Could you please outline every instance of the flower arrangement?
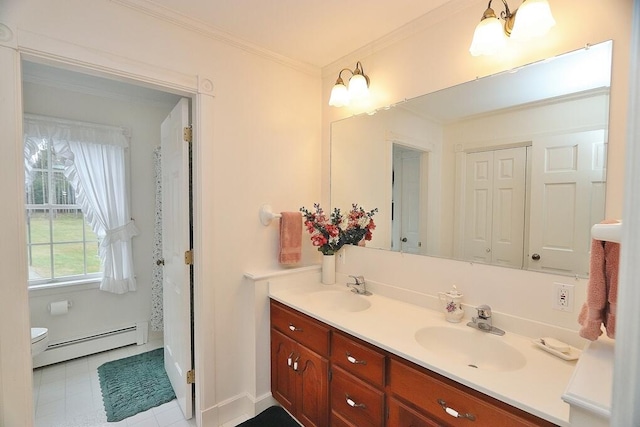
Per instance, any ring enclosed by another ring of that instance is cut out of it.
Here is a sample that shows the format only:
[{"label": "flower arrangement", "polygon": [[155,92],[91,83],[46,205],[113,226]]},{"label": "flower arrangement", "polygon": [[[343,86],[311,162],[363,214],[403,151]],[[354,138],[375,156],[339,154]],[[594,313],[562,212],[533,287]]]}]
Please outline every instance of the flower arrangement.
[{"label": "flower arrangement", "polygon": [[307,230],[311,235],[312,244],[317,247],[319,251],[326,255],[333,255],[346,244],[359,244],[362,240],[372,240],[372,232],[375,228],[373,217],[378,210],[377,208],[367,211],[356,204],[352,204],[352,208],[345,217],[339,208],[335,208],[328,216],[317,202],[314,206],[314,212],[302,207],[300,210],[305,218],[304,224]]}]

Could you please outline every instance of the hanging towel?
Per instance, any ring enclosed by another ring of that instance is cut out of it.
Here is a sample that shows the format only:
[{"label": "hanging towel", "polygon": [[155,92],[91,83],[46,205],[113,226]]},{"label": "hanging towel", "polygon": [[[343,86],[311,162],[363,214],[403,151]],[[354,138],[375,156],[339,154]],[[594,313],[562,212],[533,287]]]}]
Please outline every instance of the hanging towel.
[{"label": "hanging towel", "polygon": [[302,216],[300,212],[282,212],[280,220],[280,238],[279,259],[279,263],[283,265],[293,265],[299,263],[301,259],[302,237]]},{"label": "hanging towel", "polygon": [[601,241],[593,239],[591,245],[590,274],[587,292],[587,298],[578,317],[578,321],[582,326],[579,332],[581,337],[594,341],[603,333],[600,325],[604,325],[608,338],[615,338],[615,327],[617,303],[618,274],[620,243]]}]

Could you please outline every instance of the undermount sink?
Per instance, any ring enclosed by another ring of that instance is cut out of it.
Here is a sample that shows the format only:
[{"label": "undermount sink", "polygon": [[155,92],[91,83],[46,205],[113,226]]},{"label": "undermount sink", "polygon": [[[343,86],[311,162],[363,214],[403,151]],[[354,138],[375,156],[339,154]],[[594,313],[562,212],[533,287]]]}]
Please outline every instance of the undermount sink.
[{"label": "undermount sink", "polygon": [[350,312],[357,312],[365,310],[371,306],[371,302],[364,296],[358,295],[352,292],[336,290],[324,290],[310,293],[307,298],[311,300],[315,306],[328,310]]},{"label": "undermount sink", "polygon": [[415,340],[424,348],[448,360],[482,370],[506,372],[520,369],[525,366],[526,360],[522,353],[510,345],[504,342],[502,337],[469,328],[465,329],[452,327],[435,326],[422,328],[415,333]]}]

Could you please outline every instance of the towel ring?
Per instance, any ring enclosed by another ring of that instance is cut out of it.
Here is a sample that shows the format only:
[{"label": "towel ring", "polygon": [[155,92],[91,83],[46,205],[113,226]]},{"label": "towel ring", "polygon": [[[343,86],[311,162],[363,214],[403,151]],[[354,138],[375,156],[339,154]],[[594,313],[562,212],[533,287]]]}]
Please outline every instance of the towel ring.
[{"label": "towel ring", "polygon": [[271,206],[267,204],[263,204],[260,208],[259,213],[260,222],[265,226],[270,225],[273,219],[277,218],[281,218],[282,215],[277,213],[273,213]]}]

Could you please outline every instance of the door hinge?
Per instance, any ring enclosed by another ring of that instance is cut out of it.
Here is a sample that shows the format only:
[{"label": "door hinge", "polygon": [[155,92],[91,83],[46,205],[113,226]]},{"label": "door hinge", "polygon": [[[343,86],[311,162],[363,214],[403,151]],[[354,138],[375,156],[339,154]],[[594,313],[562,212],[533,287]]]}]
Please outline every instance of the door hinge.
[{"label": "door hinge", "polygon": [[185,142],[190,143],[192,142],[192,127],[190,124],[188,127],[184,127],[183,130],[183,138]]},{"label": "door hinge", "polygon": [[328,373],[328,381],[331,382],[332,380],[332,370],[329,370]]},{"label": "door hinge", "polygon": [[192,369],[188,371],[186,376],[187,382],[187,384],[194,384],[195,382],[195,371],[196,370]]},{"label": "door hinge", "polygon": [[184,261],[186,265],[193,265],[193,250],[187,250],[189,251],[185,251],[184,257]]}]

